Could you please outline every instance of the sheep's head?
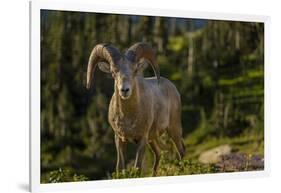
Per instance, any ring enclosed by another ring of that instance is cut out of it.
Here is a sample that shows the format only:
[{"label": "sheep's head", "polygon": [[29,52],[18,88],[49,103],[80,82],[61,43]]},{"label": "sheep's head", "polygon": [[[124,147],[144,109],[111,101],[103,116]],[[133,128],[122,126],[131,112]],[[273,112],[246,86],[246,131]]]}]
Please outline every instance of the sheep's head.
[{"label": "sheep's head", "polygon": [[115,85],[117,86],[118,92],[122,99],[128,99],[131,95],[135,85],[133,84],[135,83],[134,79],[143,66],[145,61],[151,65],[158,80],[160,76],[159,69],[156,61],[156,57],[155,53],[150,45],[146,43],[136,43],[128,49],[124,55],[121,55],[118,49],[109,44],[99,44],[95,46],[91,53],[89,60],[87,72],[87,88],[90,88],[93,76],[93,72],[98,64],[100,70],[107,73],[111,73],[113,78],[115,79]]}]

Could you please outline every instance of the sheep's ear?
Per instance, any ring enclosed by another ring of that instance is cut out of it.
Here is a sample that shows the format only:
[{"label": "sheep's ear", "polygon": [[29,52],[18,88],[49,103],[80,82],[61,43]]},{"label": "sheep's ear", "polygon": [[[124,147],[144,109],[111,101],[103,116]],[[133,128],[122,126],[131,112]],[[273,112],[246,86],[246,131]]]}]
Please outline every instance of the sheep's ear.
[{"label": "sheep's ear", "polygon": [[148,64],[149,63],[145,60],[141,60],[143,61],[138,62],[136,66],[137,71],[142,71],[147,68]]},{"label": "sheep's ear", "polygon": [[142,62],[138,62],[136,66],[135,74],[139,75],[143,75],[143,71],[147,68],[148,64],[146,61],[140,61]]},{"label": "sheep's ear", "polygon": [[110,64],[106,62],[99,62],[98,65],[99,69],[104,72],[107,73],[111,73],[110,68]]}]

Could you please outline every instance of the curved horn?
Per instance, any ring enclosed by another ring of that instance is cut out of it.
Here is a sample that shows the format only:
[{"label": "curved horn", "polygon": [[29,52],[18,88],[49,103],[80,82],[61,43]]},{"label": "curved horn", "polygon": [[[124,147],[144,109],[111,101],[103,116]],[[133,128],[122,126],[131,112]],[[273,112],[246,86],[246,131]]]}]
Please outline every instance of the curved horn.
[{"label": "curved horn", "polygon": [[151,65],[159,83],[160,77],[160,72],[156,57],[156,54],[151,45],[147,43],[139,42],[130,47],[125,54],[128,59],[132,61],[136,62],[143,58],[147,59]]},{"label": "curved horn", "polygon": [[109,44],[97,44],[93,49],[90,55],[87,70],[87,84],[86,86],[88,90],[91,86],[91,84],[93,77],[94,71],[98,63],[104,61],[112,65],[116,64],[116,63],[121,57],[121,56],[120,52],[116,48]]}]

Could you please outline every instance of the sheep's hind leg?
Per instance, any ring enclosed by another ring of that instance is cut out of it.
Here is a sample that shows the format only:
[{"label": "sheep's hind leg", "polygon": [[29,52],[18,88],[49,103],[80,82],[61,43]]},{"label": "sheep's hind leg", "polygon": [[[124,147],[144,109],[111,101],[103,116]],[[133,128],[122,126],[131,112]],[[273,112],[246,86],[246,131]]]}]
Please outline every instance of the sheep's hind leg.
[{"label": "sheep's hind leg", "polygon": [[154,154],[154,159],[153,172],[153,176],[156,176],[159,163],[160,159],[160,156],[161,150],[157,142],[157,140],[154,140],[149,143],[149,144]]},{"label": "sheep's hind leg", "polygon": [[185,147],[183,141],[183,140],[180,134],[175,133],[171,132],[170,133],[168,129],[168,131],[169,135],[172,139],[175,145],[179,156],[178,158],[179,160],[183,159],[183,158],[185,154]]},{"label": "sheep's hind leg", "polygon": [[117,154],[116,172],[117,174],[118,175],[120,171],[124,170],[125,169],[125,165],[124,150],[124,142],[122,142],[122,141],[116,134],[115,137],[115,142]]}]

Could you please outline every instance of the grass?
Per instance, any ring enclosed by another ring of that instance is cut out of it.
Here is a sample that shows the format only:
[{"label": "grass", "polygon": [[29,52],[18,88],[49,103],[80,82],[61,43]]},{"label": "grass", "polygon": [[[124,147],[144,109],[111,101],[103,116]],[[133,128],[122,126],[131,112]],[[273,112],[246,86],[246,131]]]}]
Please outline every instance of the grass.
[{"label": "grass", "polygon": [[[246,171],[259,170],[263,168],[255,168],[250,166],[250,161],[253,155],[258,155],[263,157],[264,153],[264,142],[262,133],[254,133],[245,131],[245,132],[238,136],[232,137],[212,137],[206,138],[203,142],[199,142],[195,139],[197,135],[195,134],[187,136],[185,140],[185,144],[187,149],[186,154],[183,160],[179,161],[175,159],[175,156],[171,156],[170,151],[163,151],[162,153],[158,171],[156,176],[167,176],[188,175],[197,174],[216,173],[227,172]],[[224,160],[219,164],[203,164],[198,161],[198,158],[201,153],[207,150],[224,144],[228,144],[232,147],[233,151],[239,153],[237,158],[237,154],[234,154],[234,159],[238,159],[245,158],[245,160],[239,163],[239,167],[233,166],[229,166],[228,160]],[[114,173],[108,178],[111,179],[136,178],[145,177],[152,177],[152,171],[147,171],[146,173],[142,173],[138,170],[132,167],[131,167],[123,171],[118,174]],[[152,165],[147,165],[150,169]]]},{"label": "grass", "polygon": [[190,159],[197,159],[200,154],[204,151],[208,149],[210,149],[223,144],[228,144],[232,147],[234,151],[238,151],[242,153],[248,154],[252,154],[254,152],[259,155],[264,155],[264,148],[263,135],[261,134],[254,134],[246,135],[244,134],[239,136],[231,138],[229,137],[220,137],[216,138],[212,137],[204,141],[203,143],[195,144],[192,141],[192,139],[190,143],[188,136],[185,142],[186,142],[187,152],[185,158]]},{"label": "grass", "polygon": [[[173,176],[184,175],[199,174],[212,173],[216,173],[220,172],[218,167],[212,164],[208,165],[201,164],[197,162],[193,162],[190,160],[184,160],[180,161],[174,160],[175,161],[170,160],[168,161],[164,159],[161,159],[161,162],[157,172],[157,176]],[[133,167],[132,167],[118,173],[118,175],[115,171],[109,178],[110,179],[117,179],[134,178],[152,177],[152,172],[147,173],[145,174],[138,169]]]},{"label": "grass", "polygon": [[89,178],[83,175],[78,175],[71,170],[69,169],[64,169],[60,168],[57,170],[51,171],[50,173],[42,178],[42,183],[51,183],[68,182],[72,182],[85,181],[89,180]]},{"label": "grass", "polygon": [[[249,166],[249,160],[255,155],[264,156],[264,142],[262,133],[256,133],[244,132],[243,134],[233,137],[205,137],[203,141],[197,140],[198,134],[194,133],[187,136],[184,141],[187,150],[184,159],[180,161],[177,160],[174,150],[166,150],[162,151],[159,167],[156,176],[175,176],[182,175],[203,174],[210,173],[231,172],[240,171],[259,170],[262,168],[254,168]],[[234,152],[239,152],[239,156],[234,158],[240,160],[243,155],[246,160],[238,164],[239,168],[232,167],[226,159],[224,163],[224,159],[220,164],[203,164],[198,161],[198,158],[201,153],[207,150],[224,144],[227,144],[231,146]],[[118,173],[114,172],[108,175],[107,179],[118,179],[133,178],[152,177],[152,166],[153,158],[148,150],[146,153],[146,170],[143,172],[133,167],[127,167],[127,169]],[[77,174],[69,169],[60,169],[48,173],[48,175],[44,176],[42,183],[72,182],[92,180],[86,176]],[[171,147],[171,143],[168,139],[166,142],[170,149]]]}]

